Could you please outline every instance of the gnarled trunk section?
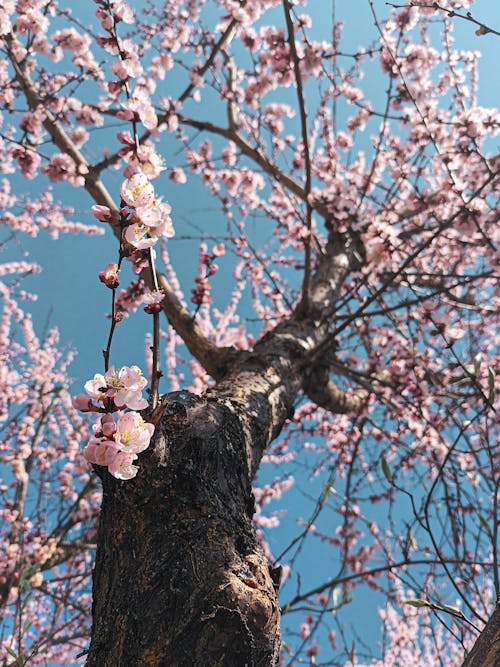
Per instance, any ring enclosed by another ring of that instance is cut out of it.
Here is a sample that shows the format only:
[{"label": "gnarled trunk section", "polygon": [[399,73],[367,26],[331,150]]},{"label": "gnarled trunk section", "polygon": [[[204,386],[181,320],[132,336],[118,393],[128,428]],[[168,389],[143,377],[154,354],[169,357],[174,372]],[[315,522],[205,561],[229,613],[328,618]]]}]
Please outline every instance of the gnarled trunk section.
[{"label": "gnarled trunk section", "polygon": [[177,392],[167,404],[152,446],[140,457],[141,470],[136,479],[126,482],[117,481],[103,470],[103,501],[98,538],[98,550],[94,575],[93,632],[87,665],[95,667],[145,665],[185,665],[268,666],[276,664],[280,645],[279,614],[275,588],[266,559],[257,542],[251,522],[254,506],[243,433],[239,420],[229,408],[184,392]]}]

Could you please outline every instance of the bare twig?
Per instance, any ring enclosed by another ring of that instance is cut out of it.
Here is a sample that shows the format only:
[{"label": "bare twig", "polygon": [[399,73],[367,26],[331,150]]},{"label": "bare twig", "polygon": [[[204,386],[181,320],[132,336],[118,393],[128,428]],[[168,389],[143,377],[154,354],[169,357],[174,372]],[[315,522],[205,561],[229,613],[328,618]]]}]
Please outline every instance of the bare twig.
[{"label": "bare twig", "polygon": [[471,12],[467,10],[466,14],[462,14],[454,10],[442,6],[437,2],[428,3],[412,2],[406,5],[402,5],[394,4],[390,2],[386,2],[386,4],[394,8],[410,8],[414,7],[416,8],[433,9],[441,11],[447,14],[447,16],[451,18],[456,17],[470,22],[478,26],[478,29],[474,32],[478,36],[489,34],[493,34],[500,37],[500,32],[478,20],[474,18]]}]

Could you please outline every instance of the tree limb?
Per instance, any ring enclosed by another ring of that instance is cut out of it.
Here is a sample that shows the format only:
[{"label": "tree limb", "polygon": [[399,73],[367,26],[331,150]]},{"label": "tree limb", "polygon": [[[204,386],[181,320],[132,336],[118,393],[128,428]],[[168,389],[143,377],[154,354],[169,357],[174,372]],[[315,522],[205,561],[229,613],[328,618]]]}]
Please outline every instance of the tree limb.
[{"label": "tree limb", "polygon": [[[9,55],[17,79],[22,89],[30,108],[34,110],[43,106],[44,112],[43,126],[49,134],[55,146],[73,160],[77,169],[84,178],[84,187],[96,204],[107,206],[114,212],[119,212],[113,199],[98,176],[98,172],[92,168],[67,134],[62,125],[46,106],[38,94],[27,72],[17,61],[9,47],[15,38],[11,35],[6,38]],[[228,358],[231,354],[233,348],[219,348],[205,336],[197,322],[193,321],[189,313],[169,286],[165,275],[159,275],[161,288],[165,295],[162,305],[163,311],[170,323],[183,340],[190,352],[202,365],[209,374],[216,379],[223,374]],[[146,267],[140,275],[150,289],[154,289],[150,270]],[[120,239],[121,229],[116,224],[111,226],[116,237]]]}]

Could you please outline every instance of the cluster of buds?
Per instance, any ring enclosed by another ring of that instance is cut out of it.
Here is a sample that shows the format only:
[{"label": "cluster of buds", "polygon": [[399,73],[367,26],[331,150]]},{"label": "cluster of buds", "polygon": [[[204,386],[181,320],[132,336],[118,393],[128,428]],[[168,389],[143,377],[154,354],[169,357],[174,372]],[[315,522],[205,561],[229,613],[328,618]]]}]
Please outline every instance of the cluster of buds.
[{"label": "cluster of buds", "polygon": [[219,244],[214,246],[211,254],[207,252],[207,246],[203,243],[200,248],[199,265],[199,275],[195,277],[196,287],[191,289],[192,296],[191,301],[199,306],[203,304],[208,304],[212,302],[212,297],[210,293],[211,285],[208,279],[218,271],[218,265],[214,263],[215,258],[224,255],[225,249],[223,244]]},{"label": "cluster of buds", "polygon": [[[93,426],[93,436],[82,452],[88,463],[106,466],[111,474],[118,479],[127,480],[136,476],[139,467],[133,464],[138,454],[148,447],[154,431],[154,425],[146,422],[136,410],[143,410],[149,404],[142,396],[142,391],[147,383],[138,366],[123,367],[117,371],[113,366],[104,375],[97,374],[83,386],[88,395],[80,394],[73,398],[73,406],[84,412],[96,412],[101,413],[97,421]],[[117,412],[117,421],[113,416],[112,412]],[[125,408],[130,408],[131,412],[124,412]]]}]

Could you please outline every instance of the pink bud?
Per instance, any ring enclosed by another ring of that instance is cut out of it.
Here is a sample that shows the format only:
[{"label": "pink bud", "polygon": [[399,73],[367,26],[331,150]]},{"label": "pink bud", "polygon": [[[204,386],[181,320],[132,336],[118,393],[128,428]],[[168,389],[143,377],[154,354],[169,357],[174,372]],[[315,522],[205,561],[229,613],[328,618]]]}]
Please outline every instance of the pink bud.
[{"label": "pink bud", "polygon": [[103,435],[109,438],[116,432],[116,425],[113,416],[109,413],[105,413],[101,418],[101,427]]},{"label": "pink bud", "polygon": [[111,81],[109,82],[108,83],[108,90],[111,95],[116,95],[116,94],[120,93],[121,89],[122,89],[123,83],[122,81]]},{"label": "pink bud", "polygon": [[115,263],[109,263],[102,272],[98,273],[99,280],[103,283],[108,287],[112,289],[116,288],[119,284],[118,275],[118,265]]},{"label": "pink bud", "polygon": [[143,310],[147,313],[150,314],[158,313],[162,310],[162,306],[160,304],[156,303],[157,304],[149,304],[145,306]]},{"label": "pink bud", "polygon": [[111,222],[114,216],[112,210],[108,206],[98,205],[94,205],[91,209],[92,213],[94,217],[103,222]]},{"label": "pink bud", "polygon": [[78,410],[83,412],[87,412],[91,411],[91,401],[88,396],[81,394],[72,397],[72,404],[74,408]]},{"label": "pink bud", "polygon": [[131,135],[130,132],[118,132],[116,136],[117,136],[118,141],[123,144],[130,146],[135,146],[135,144],[134,140]]},{"label": "pink bud", "polygon": [[217,257],[225,254],[225,248],[224,244],[221,243],[214,246],[212,250],[212,254]]}]

